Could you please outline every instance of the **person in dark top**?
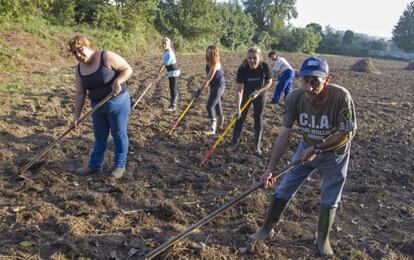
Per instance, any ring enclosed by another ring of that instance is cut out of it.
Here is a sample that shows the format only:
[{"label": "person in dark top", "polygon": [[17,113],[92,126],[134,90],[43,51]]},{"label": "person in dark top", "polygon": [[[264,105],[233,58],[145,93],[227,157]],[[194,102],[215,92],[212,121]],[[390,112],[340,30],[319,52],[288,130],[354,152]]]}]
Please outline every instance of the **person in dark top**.
[{"label": "person in dark top", "polygon": [[207,75],[206,80],[201,89],[197,92],[200,93],[208,86],[210,86],[210,94],[207,103],[207,108],[209,120],[209,125],[204,133],[208,135],[214,135],[216,131],[217,125],[217,121],[216,114],[218,117],[218,122],[221,128],[223,127],[224,119],[221,102],[221,98],[224,93],[225,87],[225,82],[224,73],[220,61],[219,49],[215,46],[211,45],[206,49],[206,62],[207,60],[206,69]]},{"label": "person in dark top", "polygon": [[76,174],[88,174],[102,171],[105,149],[106,151],[109,132],[112,134],[115,146],[115,153],[114,166],[110,176],[117,178],[122,177],[125,171],[128,147],[127,125],[130,109],[130,97],[127,91],[126,80],[132,75],[132,69],[125,59],[113,52],[109,51],[96,51],[91,48],[90,42],[85,35],[75,35],[68,41],[69,49],[79,63],[76,68],[76,85],[75,106],[72,124],[76,129],[79,128],[79,118],[85,101],[86,93],[87,93],[93,107],[112,92],[114,96],[96,111],[92,115],[92,120],[95,140],[88,166],[84,168],[80,168],[76,170]]},{"label": "person in dark top", "polygon": [[254,151],[256,155],[261,155],[261,140],[263,129],[263,116],[267,98],[267,94],[266,91],[271,87],[272,81],[272,75],[268,64],[262,59],[260,49],[257,47],[252,47],[248,50],[246,59],[243,62],[238,69],[236,78],[237,98],[236,110],[235,114],[240,116],[234,127],[231,151],[237,149],[243,126],[245,120],[251,104],[251,102],[240,115],[241,106],[251,97],[254,108],[254,120],[255,136]]}]

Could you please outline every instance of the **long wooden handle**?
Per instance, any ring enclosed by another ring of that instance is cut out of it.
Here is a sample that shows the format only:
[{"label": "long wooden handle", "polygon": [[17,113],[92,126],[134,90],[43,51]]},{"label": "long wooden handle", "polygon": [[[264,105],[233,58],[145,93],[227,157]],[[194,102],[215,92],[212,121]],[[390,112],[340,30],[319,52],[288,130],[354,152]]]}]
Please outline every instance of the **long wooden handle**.
[{"label": "long wooden handle", "polygon": [[[55,140],[40,152],[30,161],[20,170],[19,175],[21,175],[27,171],[36,161],[42,157],[52,148],[64,137],[69,133],[75,128],[72,124],[68,129]],[[112,92],[108,95],[94,107],[94,108],[90,110],[78,120],[78,123],[81,123],[86,118],[98,109],[110,99],[115,95]]]},{"label": "long wooden handle", "polygon": [[[145,259],[152,259],[158,255],[172,245],[189,235],[192,231],[201,226],[209,222],[220,214],[224,211],[232,206],[238,202],[242,199],[254,192],[263,186],[263,182],[259,182],[246,191],[240,194],[236,197],[223,206],[209,214],[208,216],[196,223],[191,226],[174,237],[170,239],[160,246],[152,251],[145,255]],[[283,169],[278,172],[274,177],[279,177],[285,173],[288,170],[297,164],[297,161],[288,165]]]},{"label": "long wooden handle", "polygon": [[[238,115],[235,115],[232,119],[229,124],[223,132],[216,141],[211,148],[207,153],[203,159],[200,164],[200,166],[204,164],[208,159],[214,151],[215,149],[222,140],[224,137],[230,130],[236,122],[238,118]],[[252,101],[252,100],[251,96],[245,103],[242,107],[240,113],[242,113]]]}]

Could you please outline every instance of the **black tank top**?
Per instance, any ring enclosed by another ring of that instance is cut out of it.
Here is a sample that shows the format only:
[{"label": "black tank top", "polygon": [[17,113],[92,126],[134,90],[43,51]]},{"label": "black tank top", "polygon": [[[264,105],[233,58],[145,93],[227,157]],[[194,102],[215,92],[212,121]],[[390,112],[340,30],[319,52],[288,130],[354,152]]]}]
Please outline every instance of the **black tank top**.
[{"label": "black tank top", "polygon": [[[216,71],[210,83],[211,88],[220,87],[224,85],[225,85],[224,71],[223,70],[220,64],[220,69],[216,70]],[[208,64],[207,63],[205,69],[207,74],[209,73],[210,69],[210,65]]]},{"label": "black tank top", "polygon": [[[104,51],[101,52],[100,64],[98,68],[95,72],[87,75],[82,75],[80,71],[80,66],[78,63],[78,71],[80,78],[81,85],[84,89],[88,90],[88,96],[92,102],[93,101],[98,102],[102,100],[109,94],[112,92],[112,85],[115,79],[119,74],[119,72],[113,70],[105,66],[104,59]],[[121,85],[122,89],[121,93],[125,92],[127,87],[124,81]]]}]

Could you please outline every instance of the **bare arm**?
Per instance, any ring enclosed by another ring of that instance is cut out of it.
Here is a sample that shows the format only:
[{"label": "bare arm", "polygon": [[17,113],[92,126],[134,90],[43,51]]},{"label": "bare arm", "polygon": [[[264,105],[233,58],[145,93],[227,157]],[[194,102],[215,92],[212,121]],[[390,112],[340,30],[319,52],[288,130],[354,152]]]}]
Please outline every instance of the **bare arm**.
[{"label": "bare arm", "polygon": [[283,155],[284,154],[290,139],[291,129],[283,126],[277,137],[273,145],[272,152],[267,168],[268,171],[273,171],[277,163]]},{"label": "bare arm", "polygon": [[78,128],[78,120],[82,111],[85,100],[86,95],[86,91],[81,85],[77,68],[76,70],[76,75],[75,82],[76,86],[75,99],[75,105],[73,114],[73,118],[72,125],[76,128]]},{"label": "bare arm", "polygon": [[[352,138],[352,133],[354,132],[336,132],[323,142],[318,145],[319,146],[318,148],[323,152],[334,150],[344,145],[349,142]],[[312,160],[315,156],[315,148],[316,147],[312,146],[304,150],[301,155],[300,160],[302,163],[305,162]]]},{"label": "bare arm", "polygon": [[323,151],[327,151],[334,150],[344,145],[350,141],[352,141],[351,140],[353,136],[353,132],[336,132],[325,141],[319,145],[319,148]]},{"label": "bare arm", "polygon": [[237,83],[236,83],[236,113],[239,114],[240,114],[241,105],[243,93],[243,84]]},{"label": "bare arm", "polygon": [[200,90],[201,91],[203,91],[208,85],[209,87],[209,85],[215,74],[217,70],[217,65],[210,68],[209,72],[206,77],[206,80],[203,86]]},{"label": "bare arm", "polygon": [[158,72],[159,75],[161,72],[166,66],[165,64],[162,64],[159,69]]},{"label": "bare arm", "polygon": [[105,61],[108,67],[115,71],[119,72],[119,74],[115,80],[114,82],[113,91],[116,96],[121,91],[121,87],[120,84],[126,81],[131,76],[133,71],[131,67],[124,58],[123,58],[119,55],[115,53],[110,51],[106,51],[105,53],[106,57],[105,56]]},{"label": "bare arm", "polygon": [[283,126],[277,137],[273,145],[272,152],[267,168],[262,176],[262,181],[265,188],[273,186],[276,180],[276,178],[272,178],[272,174],[274,170],[277,163],[286,151],[289,142],[291,131],[291,129]]}]

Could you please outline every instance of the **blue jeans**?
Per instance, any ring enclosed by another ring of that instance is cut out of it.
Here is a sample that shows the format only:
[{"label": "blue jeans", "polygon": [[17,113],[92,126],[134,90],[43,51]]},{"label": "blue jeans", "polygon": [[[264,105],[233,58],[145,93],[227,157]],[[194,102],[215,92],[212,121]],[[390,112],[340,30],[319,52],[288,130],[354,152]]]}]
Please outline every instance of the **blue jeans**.
[{"label": "blue jeans", "polygon": [[[297,165],[287,172],[282,181],[274,193],[274,197],[279,199],[290,200],[295,194],[306,179],[314,169],[318,168],[321,172],[323,176],[321,188],[322,191],[320,201],[321,206],[328,208],[336,208],[341,198],[342,190],[346,180],[350,152],[350,144],[348,144],[345,150],[340,148],[342,154],[338,154],[334,151],[317,154],[315,159],[307,163]],[[302,140],[298,147],[292,161],[297,161],[300,157],[300,155],[305,148],[305,142]]]},{"label": "blue jeans", "polygon": [[[95,140],[88,167],[95,170],[102,170],[105,151],[107,147],[107,141],[110,130],[114,141],[115,149],[115,156],[114,167],[125,168],[128,149],[127,125],[130,109],[130,97],[127,91],[117,96],[113,97],[97,110],[93,113],[92,118],[94,134]],[[92,102],[92,107],[93,107],[99,102]]]},{"label": "blue jeans", "polygon": [[272,103],[278,103],[280,99],[282,92],[284,93],[284,97],[286,100],[286,96],[291,92],[293,83],[295,76],[294,70],[288,69],[286,69],[279,77],[277,86],[276,86],[274,94],[272,98]]}]

